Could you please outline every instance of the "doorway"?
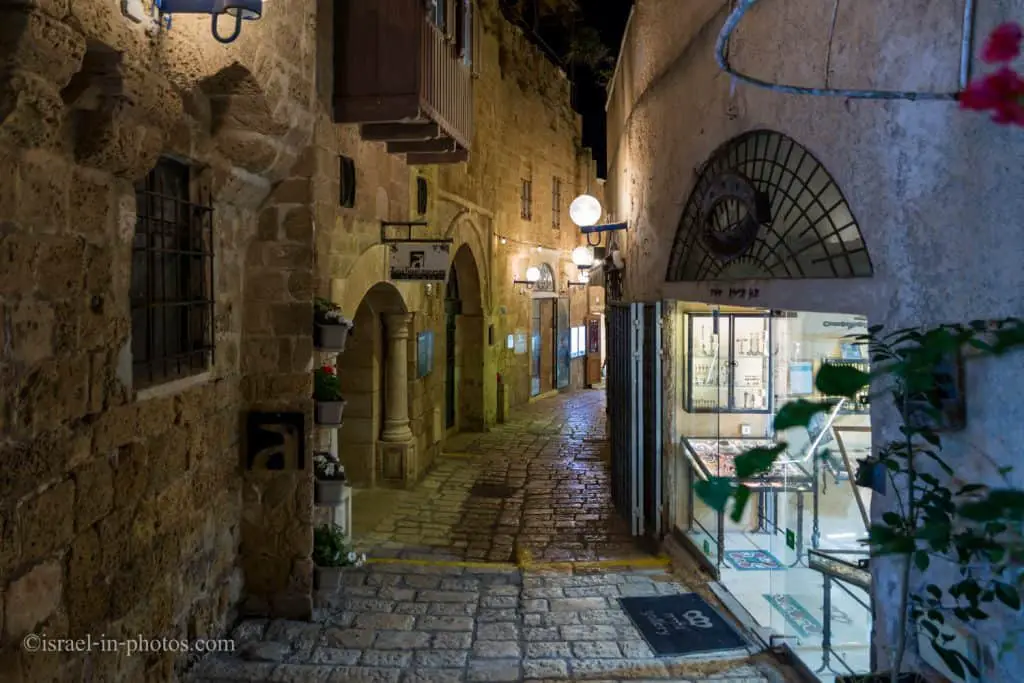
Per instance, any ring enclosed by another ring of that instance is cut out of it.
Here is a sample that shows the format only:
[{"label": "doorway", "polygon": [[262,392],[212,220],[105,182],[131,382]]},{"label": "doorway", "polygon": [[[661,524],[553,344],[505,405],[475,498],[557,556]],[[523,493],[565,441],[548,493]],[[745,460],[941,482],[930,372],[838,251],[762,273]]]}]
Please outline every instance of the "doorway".
[{"label": "doorway", "polygon": [[456,387],[458,382],[456,361],[457,351],[457,321],[461,311],[462,304],[459,294],[459,288],[458,275],[453,264],[450,270],[446,288],[445,301],[446,360],[445,369],[445,429],[451,429],[457,426],[457,396]]},{"label": "doorway", "polygon": [[[484,349],[486,341],[479,272],[474,254],[468,245],[464,244],[456,252],[448,273],[445,292],[445,346],[444,431],[482,431],[485,423],[484,394]],[[440,425],[440,414],[436,418]]]},{"label": "doorway", "polygon": [[531,396],[537,396],[555,389],[557,355],[556,340],[557,311],[555,298],[533,298],[532,303],[531,336]]}]

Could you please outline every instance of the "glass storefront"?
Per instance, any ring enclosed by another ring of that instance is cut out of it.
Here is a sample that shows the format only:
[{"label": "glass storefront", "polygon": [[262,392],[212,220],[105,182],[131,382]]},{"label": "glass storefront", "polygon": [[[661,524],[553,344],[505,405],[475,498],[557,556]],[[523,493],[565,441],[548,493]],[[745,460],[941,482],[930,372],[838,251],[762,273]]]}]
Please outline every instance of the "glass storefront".
[{"label": "glass storefront", "polygon": [[[850,364],[868,370],[867,349],[845,337],[866,332],[866,319],[849,315],[768,311],[676,302],[672,314],[673,357],[684,361],[675,365],[676,384],[670,505],[674,536],[706,564],[759,625],[779,635],[821,680],[831,682],[836,674],[869,672],[871,617],[867,554],[859,540],[866,538],[870,492],[853,484],[856,461],[870,453],[871,437],[867,397],[857,401],[844,400],[810,426],[774,432],[772,415],[783,404],[796,399],[823,400],[814,387],[814,375],[823,364]],[[751,448],[783,441],[789,445],[772,471],[747,484],[754,492],[739,523],[707,506],[692,491],[697,479],[734,476],[734,457]]]}]

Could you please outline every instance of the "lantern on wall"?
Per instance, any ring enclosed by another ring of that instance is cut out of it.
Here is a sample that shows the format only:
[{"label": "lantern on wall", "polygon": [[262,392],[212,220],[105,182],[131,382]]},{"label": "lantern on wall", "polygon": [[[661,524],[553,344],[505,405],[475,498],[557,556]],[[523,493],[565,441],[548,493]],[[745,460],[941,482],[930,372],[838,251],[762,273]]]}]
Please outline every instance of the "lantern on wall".
[{"label": "lantern on wall", "polygon": [[539,280],[541,275],[539,269],[535,266],[530,266],[526,272],[526,281],[530,283],[535,283]]},{"label": "lantern on wall", "polygon": [[591,267],[594,261],[594,253],[592,247],[580,245],[573,250],[571,255],[572,261],[578,268],[583,269]]},{"label": "lantern on wall", "polygon": [[[208,14],[212,16],[211,32],[217,41],[225,44],[233,42],[240,35],[243,21],[261,19],[264,0],[156,0],[156,7],[161,15],[190,14]],[[229,35],[225,36],[220,33],[218,23],[220,16],[225,14],[234,17],[234,31]]]}]

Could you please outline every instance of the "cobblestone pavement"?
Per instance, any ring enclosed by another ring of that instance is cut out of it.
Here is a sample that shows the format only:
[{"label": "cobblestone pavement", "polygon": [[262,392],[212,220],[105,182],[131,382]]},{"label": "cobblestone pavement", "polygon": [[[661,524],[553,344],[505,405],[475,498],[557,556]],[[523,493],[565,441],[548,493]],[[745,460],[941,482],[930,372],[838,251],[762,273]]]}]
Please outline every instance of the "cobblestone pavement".
[{"label": "cobblestone pavement", "polygon": [[274,681],[290,683],[451,683],[574,681],[712,681],[716,683],[764,683],[782,681],[769,667],[740,660],[726,661],[656,658],[614,598],[682,592],[686,589],[663,570],[528,572],[523,576],[518,570],[420,566],[398,563],[369,565],[346,575],[346,587],[323,602],[315,623],[256,620],[241,623],[234,632],[236,654],[206,658],[193,672],[193,683],[226,683],[230,681]]},{"label": "cobblestone pavement", "polygon": [[[544,399],[519,409],[511,421],[484,434],[463,434],[447,441],[445,451],[430,474],[414,491],[397,493],[381,503],[394,509],[370,533],[357,535],[357,544],[372,557],[426,558],[456,560],[515,562],[516,552],[525,550],[536,560],[550,561],[619,559],[643,554],[634,549],[626,523],[613,511],[606,458],[604,391],[588,390]],[[363,501],[356,495],[354,516],[358,519]]]},{"label": "cobblestone pavement", "polygon": [[[604,440],[604,391],[587,391],[541,400],[519,411],[515,420],[486,434],[464,435],[448,442],[447,453],[417,489],[365,497],[381,506],[375,518],[356,500],[354,515],[375,520],[356,540],[377,562],[346,572],[344,587],[335,594],[318,594],[315,622],[248,620],[238,625],[233,634],[236,652],[202,659],[190,675],[192,683],[226,683],[230,681],[275,681],[285,683],[449,683],[654,680],[683,682],[754,683],[782,681],[778,673],[759,660],[657,659],[617,602],[618,597],[687,592],[665,566],[652,569],[652,558],[635,549],[624,523],[612,509]],[[618,569],[582,561],[625,560]],[[554,568],[551,562],[576,561]]]}]

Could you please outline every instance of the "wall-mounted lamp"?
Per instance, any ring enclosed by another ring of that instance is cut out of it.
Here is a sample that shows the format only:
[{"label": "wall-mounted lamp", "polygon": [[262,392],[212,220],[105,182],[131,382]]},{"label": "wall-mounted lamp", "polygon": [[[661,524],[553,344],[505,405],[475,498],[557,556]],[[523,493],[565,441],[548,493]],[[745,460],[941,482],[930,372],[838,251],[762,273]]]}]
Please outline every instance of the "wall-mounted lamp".
[{"label": "wall-mounted lamp", "polygon": [[[211,32],[217,41],[225,44],[233,42],[240,35],[243,20],[259,20],[262,15],[264,0],[156,0],[156,7],[161,16],[180,14],[212,14]],[[234,17],[235,22],[234,32],[227,36],[221,36],[218,27],[218,20],[223,13]]]},{"label": "wall-mounted lamp", "polygon": [[574,282],[569,280],[567,283],[567,287],[572,287],[576,286],[583,287],[589,285],[589,270],[583,266],[577,264],[578,276],[578,280]]},{"label": "wall-mounted lamp", "polygon": [[582,227],[595,225],[602,215],[602,207],[598,199],[588,194],[581,194],[574,199],[570,205],[569,210],[570,218],[577,226]]},{"label": "wall-mounted lamp", "polygon": [[539,267],[531,266],[526,271],[526,280],[514,280],[513,284],[527,287],[528,289],[532,289],[536,283],[540,280],[541,275]]},{"label": "wall-mounted lamp", "polygon": [[571,255],[572,261],[580,270],[592,267],[594,260],[594,252],[592,247],[586,246],[578,246],[573,250]]}]

